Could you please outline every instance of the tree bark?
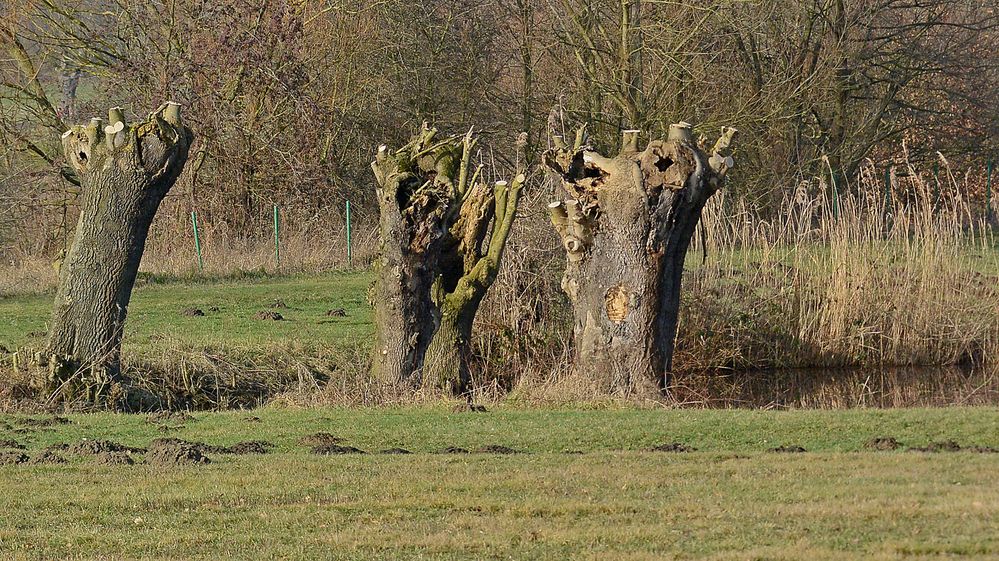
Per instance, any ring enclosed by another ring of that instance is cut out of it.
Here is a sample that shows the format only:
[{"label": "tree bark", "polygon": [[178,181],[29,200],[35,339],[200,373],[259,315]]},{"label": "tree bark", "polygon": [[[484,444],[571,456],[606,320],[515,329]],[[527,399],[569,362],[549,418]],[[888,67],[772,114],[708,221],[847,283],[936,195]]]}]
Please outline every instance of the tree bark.
[{"label": "tree bark", "polygon": [[125,124],[120,108],[110,109],[108,126],[99,119],[92,119],[89,125],[72,127],[62,136],[65,157],[81,180],[80,215],[73,242],[60,268],[60,278],[43,362],[48,362],[52,384],[61,385],[70,381],[72,386],[85,388],[92,398],[101,394],[111,383],[121,381],[120,347],[128,305],[150,225],[160,203],[183,169],[194,134],[181,123],[178,104],[163,104],[142,123]]},{"label": "tree bark", "polygon": [[[467,386],[469,346],[472,325],[478,305],[495,276],[518,201],[522,175],[510,185],[500,181],[492,190],[477,181],[481,166],[473,170],[470,159],[477,142],[471,133],[439,139],[435,128],[425,128],[411,142],[394,152],[382,145],[372,166],[377,180],[380,211],[380,252],[375,262],[376,278],[372,293],[376,325],[373,376],[389,384],[463,393]],[[481,248],[493,224],[487,251]]]},{"label": "tree bark", "polygon": [[638,148],[638,131],[624,131],[621,153],[609,159],[584,146],[580,134],[571,150],[557,139],[556,149],[545,154],[546,164],[558,175],[567,198],[549,204],[552,222],[561,237],[568,258],[562,285],[574,308],[575,372],[596,382],[605,392],[651,391],[654,382],[662,389],[669,384],[680,300],[680,285],[684,259],[705,202],[719,187],[732,163],[730,147],[736,129],[725,128],[710,157],[693,141],[689,123],[671,125],[668,140],[651,142],[642,152]]},{"label": "tree bark", "polygon": [[[451,239],[455,241],[449,251],[451,265],[443,269],[433,295],[440,312],[439,326],[432,339],[425,358],[423,383],[423,389],[461,394],[470,389],[471,373],[469,365],[472,328],[479,305],[497,276],[501,259],[519,201],[521,186],[526,178],[521,174],[516,177],[511,185],[504,181],[497,182],[491,193],[481,184],[475,187],[476,192],[467,198],[458,221],[451,230]],[[494,223],[487,250],[481,249],[490,221]]]}]

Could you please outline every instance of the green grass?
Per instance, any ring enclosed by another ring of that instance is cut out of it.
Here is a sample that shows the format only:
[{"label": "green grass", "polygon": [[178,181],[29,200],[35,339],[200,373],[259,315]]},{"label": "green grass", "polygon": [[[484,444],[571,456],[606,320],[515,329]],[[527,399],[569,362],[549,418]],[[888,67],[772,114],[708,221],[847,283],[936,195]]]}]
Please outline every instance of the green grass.
[{"label": "green grass", "polygon": [[[270,407],[252,412],[261,422],[246,421],[247,412],[199,414],[181,428],[165,433],[137,416],[106,414],[73,415],[71,424],[17,433],[18,417],[2,415],[0,438],[15,438],[29,445],[28,454],[49,444],[101,437],[140,447],[163,434],[218,444],[261,438],[275,443],[275,452],[262,456],[218,456],[202,467],[104,466],[78,458],[65,465],[0,467],[0,559],[220,559],[885,559],[955,557],[991,560],[999,556],[999,454],[876,452],[862,448],[872,436],[893,436],[911,446],[948,438],[964,444],[999,446],[999,408],[766,412],[661,410],[543,411],[498,410],[483,414],[453,414],[434,409],[286,410]],[[414,455],[313,456],[295,442],[300,436],[326,430],[369,452],[395,446],[411,449]],[[486,454],[448,455],[430,453],[448,445],[475,448],[500,443],[528,453],[507,456]],[[698,452],[675,454],[642,451],[653,444],[675,441],[698,447]],[[808,454],[777,454],[766,450],[781,444],[802,444]]]},{"label": "green grass", "polygon": [[[345,338],[368,336],[373,333],[372,312],[366,301],[366,290],[372,279],[369,272],[355,272],[306,276],[245,278],[198,283],[159,280],[154,276],[136,288],[130,306],[123,346],[124,354],[138,355],[181,347],[218,346],[249,349],[265,347],[274,342],[331,342]],[[27,345],[39,345],[46,330],[52,304],[52,294],[0,298],[0,344],[12,349]],[[275,299],[282,299],[288,309],[273,309],[284,317],[286,321],[268,321],[253,319],[255,312],[269,310]],[[186,317],[180,312],[193,306],[206,312],[205,317]],[[326,311],[343,307],[348,317],[326,317]],[[220,311],[209,311],[212,306]]]}]

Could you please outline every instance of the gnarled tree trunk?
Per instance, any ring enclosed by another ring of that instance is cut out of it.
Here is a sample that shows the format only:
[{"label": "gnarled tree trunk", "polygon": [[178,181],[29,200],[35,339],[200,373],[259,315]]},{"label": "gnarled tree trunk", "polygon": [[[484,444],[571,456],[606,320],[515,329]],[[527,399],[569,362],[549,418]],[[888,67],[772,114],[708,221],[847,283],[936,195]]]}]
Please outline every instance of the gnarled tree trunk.
[{"label": "gnarled tree trunk", "polygon": [[[436,129],[425,127],[411,142],[394,152],[382,145],[372,166],[377,180],[380,211],[380,252],[375,262],[376,278],[372,293],[375,310],[376,334],[372,373],[383,382],[462,392],[466,389],[468,348],[472,323],[480,301],[493,281],[516,208],[523,176],[510,185],[500,181],[492,190],[477,181],[481,167],[472,170],[471,156],[477,142],[471,133],[439,139]],[[486,252],[481,250],[492,224],[492,232]]]},{"label": "gnarled tree trunk", "polygon": [[736,130],[725,128],[710,157],[693,141],[689,123],[672,125],[667,141],[653,141],[641,152],[638,148],[638,131],[624,131],[621,153],[608,159],[583,144],[582,128],[572,149],[556,138],[556,149],[545,154],[546,164],[558,174],[567,198],[550,203],[551,219],[562,240],[568,258],[562,285],[574,308],[575,371],[610,392],[646,391],[656,383],[663,389],[669,382],[680,301],[680,285],[684,259],[705,202],[720,186],[728,169],[733,165],[729,147]]},{"label": "gnarled tree trunk", "polygon": [[52,382],[56,384],[72,381],[72,386],[85,388],[92,398],[98,395],[111,383],[120,379],[120,346],[128,305],[150,225],[160,203],[183,169],[193,133],[181,123],[179,105],[167,102],[141,123],[125,124],[120,108],[110,109],[107,127],[99,118],[92,119],[89,125],[72,127],[62,138],[66,158],[81,181],[80,216],[72,244],[60,268],[60,276],[49,335],[43,361],[48,363]]},{"label": "gnarled tree trunk", "polygon": [[[504,181],[497,182],[491,191],[483,184],[478,184],[462,206],[460,217],[450,231],[449,244],[444,253],[446,260],[432,294],[439,311],[439,326],[430,343],[425,359],[422,384],[425,389],[436,390],[441,389],[458,394],[468,389],[471,381],[469,365],[472,326],[480,304],[496,277],[504,249],[517,208],[524,176],[519,174],[511,185]],[[482,248],[491,222],[492,230],[487,248]]]}]

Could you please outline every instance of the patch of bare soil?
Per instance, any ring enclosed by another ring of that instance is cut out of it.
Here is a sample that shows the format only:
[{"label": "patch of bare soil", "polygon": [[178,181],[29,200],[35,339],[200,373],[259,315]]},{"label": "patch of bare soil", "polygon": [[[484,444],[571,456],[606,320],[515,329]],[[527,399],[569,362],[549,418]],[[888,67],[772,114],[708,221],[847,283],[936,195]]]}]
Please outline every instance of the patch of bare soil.
[{"label": "patch of bare soil", "polygon": [[448,446],[439,452],[441,454],[467,454],[471,452],[466,449],[459,447],[452,446]]},{"label": "patch of bare soil", "polygon": [[962,446],[953,440],[940,441],[933,442],[924,447],[910,447],[909,451],[930,452],[957,452],[962,451],[976,453],[999,453],[999,448],[984,446]]},{"label": "patch of bare soil", "polygon": [[180,315],[187,317],[201,317],[205,316],[205,312],[198,308],[190,307],[182,310]]},{"label": "patch of bare soil", "polygon": [[401,448],[390,448],[378,452],[381,454],[412,454],[409,450]]},{"label": "patch of bare soil", "polygon": [[15,422],[23,427],[36,427],[38,428],[49,427],[57,425],[64,425],[72,422],[67,418],[59,416],[51,416],[49,417],[39,417],[41,418],[28,417],[16,419]]},{"label": "patch of bare soil", "polygon": [[12,439],[0,439],[0,448],[7,448],[20,449],[24,450],[25,446]]},{"label": "patch of bare soil", "polygon": [[521,452],[512,448],[502,445],[494,444],[490,444],[482,447],[476,450],[477,453],[498,454],[517,454]]},{"label": "patch of bare soil", "polygon": [[932,442],[924,447],[911,447],[908,449],[912,451],[929,452],[959,452],[962,448],[955,440],[942,441]]},{"label": "patch of bare soil", "polygon": [[27,462],[32,465],[55,464],[63,464],[68,462],[64,457],[49,450],[43,450],[41,453],[34,456]]},{"label": "patch of bare soil", "polygon": [[673,442],[674,443],[661,444],[650,448],[650,451],[655,452],[669,452],[680,453],[696,451],[696,448],[691,447],[681,443]]},{"label": "patch of bare soil", "polygon": [[259,311],[253,315],[253,319],[259,320],[274,321],[283,321],[284,317],[280,313],[272,311]]},{"label": "patch of bare soil", "polygon": [[344,440],[327,432],[318,432],[313,434],[301,437],[298,441],[299,444],[303,446],[311,446],[309,447],[337,444]]},{"label": "patch of bare soil", "polygon": [[366,452],[355,447],[349,446],[343,446],[335,444],[314,446],[311,450],[311,454],[322,455],[334,455],[357,454],[365,454]]},{"label": "patch of bare soil", "polygon": [[204,455],[197,445],[177,439],[156,439],[150,445],[145,458],[146,463],[153,465],[169,467],[188,465],[202,465],[210,463],[210,459]]},{"label": "patch of bare soil", "polygon": [[246,441],[237,443],[229,447],[225,448],[223,453],[242,455],[249,454],[265,454],[274,445],[270,442],[254,440],[255,441]]},{"label": "patch of bare soil", "polygon": [[94,456],[94,461],[99,464],[104,465],[134,465],[135,461],[127,452],[102,452]]},{"label": "patch of bare soil", "polygon": [[775,448],[768,450],[772,452],[783,453],[802,453],[806,452],[806,449],[799,445],[782,445]]},{"label": "patch of bare soil", "polygon": [[147,416],[146,421],[151,424],[182,423],[195,420],[195,418],[183,412],[169,411],[160,411]]},{"label": "patch of bare soil", "polygon": [[483,413],[488,411],[484,406],[472,403],[462,403],[455,406],[452,411],[456,413],[467,412],[479,412]]},{"label": "patch of bare soil", "polygon": [[136,452],[140,453],[145,451],[145,449],[129,447],[112,441],[95,439],[96,440],[84,440],[72,445],[68,448],[68,452],[72,454],[84,456],[94,456],[107,453],[131,453]]},{"label": "patch of bare soil", "polygon": [[28,456],[22,452],[10,450],[0,450],[0,465],[12,465],[25,463],[29,460]]},{"label": "patch of bare soil", "polygon": [[874,437],[866,443],[864,448],[881,451],[886,451],[899,449],[902,445],[893,437]]},{"label": "patch of bare soil", "polygon": [[192,447],[202,454],[233,454],[237,455],[256,454],[265,454],[274,445],[269,442],[256,440],[239,442],[229,447],[212,445],[203,442],[189,441],[177,438],[168,437],[153,440],[150,444],[150,449],[156,447],[169,446]]}]

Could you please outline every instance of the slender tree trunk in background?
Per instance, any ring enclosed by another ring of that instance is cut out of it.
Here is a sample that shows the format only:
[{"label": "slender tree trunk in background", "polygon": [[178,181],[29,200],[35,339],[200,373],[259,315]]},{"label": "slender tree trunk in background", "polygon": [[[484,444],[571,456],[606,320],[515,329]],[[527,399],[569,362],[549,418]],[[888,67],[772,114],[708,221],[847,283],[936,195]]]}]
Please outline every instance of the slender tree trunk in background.
[{"label": "slender tree trunk in background", "polygon": [[581,134],[572,150],[556,138],[556,149],[545,154],[545,162],[559,177],[568,199],[553,201],[548,207],[567,254],[567,266],[562,285],[574,308],[575,371],[609,392],[647,392],[669,384],[680,300],[680,285],[685,255],[707,199],[719,189],[732,162],[730,148],[736,129],[725,128],[710,157],[693,141],[689,124],[672,125],[667,141],[652,141],[642,152],[638,149],[638,131],[625,131],[620,154],[609,159],[582,145]]},{"label": "slender tree trunk in background", "polygon": [[[382,145],[372,166],[378,183],[377,193],[380,209],[380,250],[375,262],[376,278],[372,293],[376,326],[373,374],[384,383],[460,393],[466,390],[469,379],[468,362],[471,328],[478,306],[497,273],[502,251],[514,217],[523,176],[518,177],[511,186],[499,181],[492,190],[477,181],[481,166],[473,171],[470,158],[477,143],[471,132],[463,137],[438,138],[436,129],[425,127],[411,142],[394,152]],[[481,249],[492,225],[488,248]]]},{"label": "slender tree trunk in background", "polygon": [[120,345],[129,302],[149,228],[160,203],[183,169],[193,137],[192,132],[181,123],[178,105],[169,103],[162,106],[141,123],[125,124],[120,108],[109,110],[109,124],[105,127],[101,119],[92,119],[89,125],[72,127],[62,138],[66,158],[81,180],[80,217],[71,246],[60,268],[60,276],[46,349],[41,362],[48,363],[51,383],[71,389],[71,394],[83,389],[92,399],[102,395],[112,383],[120,381]]}]

